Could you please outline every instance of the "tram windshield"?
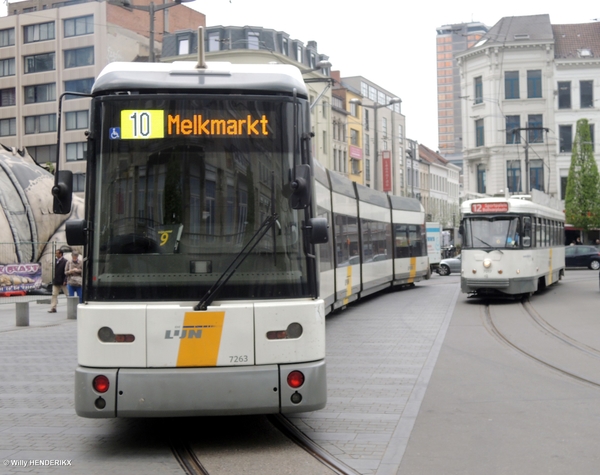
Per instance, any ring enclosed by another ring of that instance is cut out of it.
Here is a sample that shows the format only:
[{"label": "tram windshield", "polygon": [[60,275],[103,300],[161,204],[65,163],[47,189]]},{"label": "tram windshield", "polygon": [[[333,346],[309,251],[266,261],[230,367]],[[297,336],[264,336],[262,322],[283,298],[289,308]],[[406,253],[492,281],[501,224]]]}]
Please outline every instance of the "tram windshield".
[{"label": "tram windshield", "polygon": [[498,217],[490,217],[479,216],[473,217],[465,218],[463,222],[464,229],[463,238],[463,248],[474,248],[491,249],[506,248],[511,249],[520,247],[520,233],[519,218],[506,216]]},{"label": "tram windshield", "polygon": [[265,220],[276,213],[278,219],[219,293],[216,299],[284,298],[307,296],[309,289],[306,264],[300,231],[305,212],[292,209],[289,201],[294,147],[301,147],[294,138],[294,123],[301,128],[305,123],[290,100],[283,98],[264,98],[260,100],[161,96],[112,98],[98,98],[95,107],[95,120],[102,125],[96,139],[93,223],[90,258],[92,273],[88,287],[90,300],[199,300],[250,241]]}]

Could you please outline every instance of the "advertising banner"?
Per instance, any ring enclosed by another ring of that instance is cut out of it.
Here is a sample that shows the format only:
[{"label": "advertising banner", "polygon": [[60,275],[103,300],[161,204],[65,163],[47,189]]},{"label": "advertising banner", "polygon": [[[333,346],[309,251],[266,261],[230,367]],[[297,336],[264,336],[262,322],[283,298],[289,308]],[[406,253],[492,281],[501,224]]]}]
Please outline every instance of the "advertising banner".
[{"label": "advertising banner", "polygon": [[382,167],[383,191],[388,192],[392,190],[392,181],[391,158],[391,151],[382,151]]},{"label": "advertising banner", "polygon": [[16,291],[24,291],[38,289],[42,286],[42,266],[38,263],[23,263],[19,264],[14,264],[0,265],[0,293]]}]

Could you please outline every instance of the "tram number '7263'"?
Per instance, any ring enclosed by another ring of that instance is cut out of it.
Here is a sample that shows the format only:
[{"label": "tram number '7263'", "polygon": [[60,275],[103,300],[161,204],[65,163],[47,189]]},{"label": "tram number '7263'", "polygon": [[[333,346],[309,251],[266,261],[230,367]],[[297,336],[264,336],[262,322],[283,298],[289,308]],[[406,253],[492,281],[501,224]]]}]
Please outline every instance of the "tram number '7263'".
[{"label": "tram number '7263'", "polygon": [[229,357],[230,361],[230,363],[243,363],[248,362],[248,356],[246,355],[242,355],[240,356],[231,356]]}]

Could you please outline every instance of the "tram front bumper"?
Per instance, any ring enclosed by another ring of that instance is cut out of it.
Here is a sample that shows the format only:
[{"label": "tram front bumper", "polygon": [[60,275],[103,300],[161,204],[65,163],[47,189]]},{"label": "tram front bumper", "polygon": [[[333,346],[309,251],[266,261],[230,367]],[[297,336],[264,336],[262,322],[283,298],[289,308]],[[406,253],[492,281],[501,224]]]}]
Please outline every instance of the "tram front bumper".
[{"label": "tram front bumper", "polygon": [[[171,417],[284,413],[307,412],[325,408],[327,393],[325,360],[307,363],[278,365],[202,368],[135,368],[113,369],[78,367],[75,376],[75,409],[79,416],[91,418],[134,417]],[[305,382],[299,389],[293,389],[286,384],[287,375],[295,369],[304,372]],[[109,390],[99,394],[93,387],[93,380],[99,375],[105,375],[109,381]],[[301,402],[293,402],[298,400],[298,392],[301,397]]]}]

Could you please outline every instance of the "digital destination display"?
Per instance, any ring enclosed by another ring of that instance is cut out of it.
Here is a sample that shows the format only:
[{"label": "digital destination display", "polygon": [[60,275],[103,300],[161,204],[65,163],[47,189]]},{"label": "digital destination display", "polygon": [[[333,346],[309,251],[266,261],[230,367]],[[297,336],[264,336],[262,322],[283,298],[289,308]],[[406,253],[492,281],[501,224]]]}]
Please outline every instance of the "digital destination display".
[{"label": "digital destination display", "polygon": [[203,114],[193,114],[186,116],[179,114],[166,114],[164,110],[122,110],[120,118],[121,122],[120,128],[114,127],[110,129],[110,139],[160,139],[171,136],[198,136],[265,137],[269,135],[269,120],[266,115],[255,117],[249,114],[245,117],[235,118],[213,118]]},{"label": "digital destination display", "polygon": [[509,208],[508,203],[504,202],[492,202],[488,203],[475,203],[471,205],[471,211],[474,213],[493,213],[508,212]]}]

